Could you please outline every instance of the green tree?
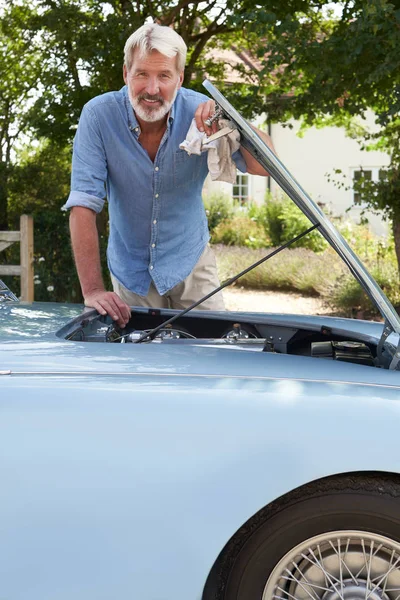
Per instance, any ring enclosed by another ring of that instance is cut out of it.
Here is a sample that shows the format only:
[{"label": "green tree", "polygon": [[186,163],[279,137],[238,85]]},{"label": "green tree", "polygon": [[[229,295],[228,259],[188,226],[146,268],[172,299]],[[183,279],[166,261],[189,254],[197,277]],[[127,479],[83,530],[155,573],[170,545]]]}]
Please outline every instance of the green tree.
[{"label": "green tree", "polygon": [[[363,149],[378,149],[389,153],[390,163],[385,176],[378,182],[367,182],[362,179],[357,184],[365,202],[372,210],[379,211],[392,221],[397,257],[400,266],[400,55],[400,0],[355,0],[351,2],[334,2],[334,11],[307,11],[288,14],[282,19],[273,19],[263,46],[259,46],[258,55],[262,65],[261,78],[261,92],[266,99],[266,109],[271,119],[282,120],[294,117],[302,120],[304,125],[343,125],[353,137],[358,137]],[[355,127],[353,117],[364,117],[368,108],[376,114],[377,132],[372,133],[365,127]],[[254,12],[247,15],[249,31],[260,32],[261,12],[257,22],[253,21]],[[272,16],[266,12],[265,20]]]},{"label": "green tree", "polygon": [[34,90],[39,79],[40,63],[39,56],[31,50],[35,36],[35,32],[26,30],[24,24],[28,10],[22,6],[16,6],[0,19],[0,25],[0,177],[0,230],[8,229],[8,188],[14,162],[13,152],[20,141],[22,132],[26,136],[29,130],[29,126],[25,118],[29,108],[34,100]]},{"label": "green tree", "polygon": [[[187,0],[148,0],[144,3],[128,0],[38,0],[33,4],[28,0],[10,0],[10,14],[12,19],[16,6],[24,6],[24,28],[35,41],[35,48],[41,56],[40,94],[28,115],[29,123],[35,127],[37,135],[51,138],[58,143],[70,142],[75,130],[81,108],[88,99],[100,93],[118,89],[123,85],[122,72],[123,47],[128,36],[149,18],[175,29],[188,44],[188,57],[184,85],[203,90],[201,83],[205,76],[214,78],[223,88],[227,64],[215,60],[212,50],[216,47],[257,50],[277,20],[295,19],[298,12],[315,15],[326,2],[313,0],[289,0],[283,4],[280,0],[269,0],[256,5],[250,0],[235,0],[195,2]],[[238,67],[244,81],[234,86],[225,86],[226,93],[246,116],[251,116],[265,107],[265,97],[260,91],[259,82],[251,82],[245,69]],[[257,30],[253,31],[252,20],[258,23]]]},{"label": "green tree", "polygon": [[[123,84],[122,73],[123,46],[129,34],[150,17],[162,24],[174,27],[186,41],[189,52],[184,84],[199,89],[205,76],[212,77],[222,86],[226,65],[217,61],[208,52],[217,46],[241,49],[257,47],[258,33],[250,31],[247,25],[249,10],[271,15],[263,24],[273,23],[272,15],[281,18],[301,8],[306,11],[320,5],[299,0],[291,0],[283,4],[278,0],[256,6],[251,0],[194,2],[187,0],[147,0],[143,3],[132,0],[42,0],[8,0],[0,9],[0,67],[2,74],[0,89],[1,156],[0,161],[0,228],[6,228],[19,210],[29,211],[43,227],[36,233],[36,245],[39,249],[46,236],[44,227],[51,228],[51,242],[57,250],[67,248],[64,235],[54,224],[66,218],[60,215],[60,208],[65,199],[65,190],[53,189],[47,178],[53,177],[55,182],[64,181],[68,168],[65,162],[65,149],[70,147],[83,104],[97,94],[120,88]],[[225,88],[227,93],[237,107],[249,116],[263,109],[257,84],[248,85],[246,73],[242,71],[242,84]],[[18,150],[33,136],[41,143],[36,153],[31,151],[20,160]],[[52,164],[53,172],[43,161],[45,156]],[[58,230],[59,244],[55,243],[54,236]],[[9,193],[11,177],[14,189]],[[103,219],[103,235],[107,219]],[[43,140],[52,140],[48,146]]]},{"label": "green tree", "polygon": [[[0,87],[0,227],[7,227],[8,180],[17,157],[12,148],[26,141],[33,131],[37,138],[47,138],[62,148],[72,140],[83,104],[97,94],[120,88],[123,84],[122,73],[123,46],[129,34],[150,17],[161,23],[175,28],[186,41],[189,51],[184,84],[199,89],[205,76],[212,77],[222,88],[225,77],[226,64],[217,61],[210,52],[215,46],[256,49],[260,39],[258,31],[254,33],[249,26],[249,14],[257,21],[259,15],[263,32],[269,31],[276,18],[284,19],[300,10],[306,13],[320,6],[321,2],[298,0],[290,0],[284,3],[274,0],[256,6],[251,0],[239,0],[194,2],[187,0],[146,0],[145,4],[130,0],[58,0],[9,0],[0,9],[0,69],[2,76]],[[248,117],[265,109],[265,98],[257,84],[251,83],[242,68],[242,84],[226,87],[226,92],[236,106]]]},{"label": "green tree", "polygon": [[[128,35],[150,17],[165,25],[173,26],[187,42],[189,52],[184,84],[199,90],[205,76],[214,78],[237,108],[248,118],[265,111],[275,118],[306,115],[306,122],[312,122],[324,115],[325,100],[322,94],[313,103],[308,101],[313,95],[313,84],[319,75],[319,52],[340,28],[350,27],[352,17],[349,12],[339,21],[327,18],[322,11],[327,2],[320,0],[264,0],[256,5],[252,0],[195,2],[187,0],[148,0],[144,3],[127,0],[35,0],[10,0],[0,14],[0,29],[3,52],[0,58],[0,66],[8,76],[3,79],[0,102],[8,100],[14,111],[0,123],[7,123],[9,139],[7,159],[0,163],[7,165],[7,176],[0,201],[3,221],[7,222],[7,182],[18,165],[18,154],[12,151],[12,144],[22,144],[34,132],[38,140],[51,140],[51,145],[41,143],[37,152],[24,157],[13,177],[13,190],[8,203],[12,217],[18,208],[31,211],[40,221],[44,210],[49,220],[42,224],[56,231],[55,222],[66,218],[59,215],[66,192],[50,189],[47,179],[51,176],[65,183],[68,169],[66,159],[83,104],[92,96],[123,86],[122,69],[123,46]],[[209,51],[216,47],[225,47],[251,51],[265,67],[256,80],[241,68],[242,83],[224,87],[226,64],[217,62]],[[343,120],[343,114],[355,114],[361,107],[347,103],[346,86],[338,93],[333,91],[334,73],[326,84],[332,96],[346,99],[345,111],[331,111],[330,117]],[[44,157],[60,169],[62,174],[50,173],[44,163]],[[59,233],[61,242],[54,247],[67,248],[63,234]],[[35,177],[35,191],[29,190]],[[339,108],[339,104],[333,100],[333,108]],[[9,114],[4,103],[3,115]],[[330,59],[337,61],[332,51]],[[357,10],[362,13],[361,3]]]},{"label": "green tree", "polygon": [[63,150],[46,141],[38,147],[28,149],[21,153],[18,165],[14,167],[9,183],[9,222],[13,229],[17,229],[20,215],[25,213],[34,216],[34,260],[36,280],[35,291],[35,300],[47,301],[51,300],[79,302],[82,298],[70,247],[67,212],[59,210],[67,199],[69,191],[71,153],[68,148]]}]

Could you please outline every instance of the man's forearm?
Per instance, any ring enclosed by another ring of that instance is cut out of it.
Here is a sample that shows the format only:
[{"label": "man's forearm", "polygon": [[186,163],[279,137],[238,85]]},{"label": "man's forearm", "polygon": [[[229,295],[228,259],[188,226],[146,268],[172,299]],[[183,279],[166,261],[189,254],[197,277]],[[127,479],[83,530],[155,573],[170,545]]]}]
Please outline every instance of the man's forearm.
[{"label": "man's forearm", "polygon": [[96,213],[89,209],[78,206],[71,209],[70,224],[71,239],[74,256],[83,296],[86,297],[96,291],[104,290],[104,286],[101,269],[98,234],[96,223]]},{"label": "man's forearm", "polygon": [[[240,150],[245,160],[247,168],[248,173],[254,175],[268,176],[268,173],[260,164],[245,148],[241,147]],[[261,130],[258,129],[252,125],[251,126],[271,150],[275,153],[275,150],[271,139],[269,135]]]}]

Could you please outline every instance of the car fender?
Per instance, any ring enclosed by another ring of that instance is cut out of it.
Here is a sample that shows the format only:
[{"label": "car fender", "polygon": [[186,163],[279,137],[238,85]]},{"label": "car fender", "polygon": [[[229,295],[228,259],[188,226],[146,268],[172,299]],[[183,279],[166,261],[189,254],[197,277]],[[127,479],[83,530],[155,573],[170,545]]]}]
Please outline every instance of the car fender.
[{"label": "car fender", "polygon": [[[32,600],[96,599],[130,595],[143,599],[199,600],[210,569],[230,537],[260,509],[291,490],[319,478],[345,472],[376,471],[399,473],[397,422],[400,395],[397,386],[275,379],[169,375],[152,373],[128,377],[107,377],[96,374],[76,376],[19,376],[2,378],[0,440],[2,493],[0,503],[3,522],[0,540],[0,577],[4,596],[12,600],[25,597],[33,580],[37,592],[28,591]],[[26,573],[25,582],[17,578],[16,567]],[[342,442],[351,439],[350,447]]]}]

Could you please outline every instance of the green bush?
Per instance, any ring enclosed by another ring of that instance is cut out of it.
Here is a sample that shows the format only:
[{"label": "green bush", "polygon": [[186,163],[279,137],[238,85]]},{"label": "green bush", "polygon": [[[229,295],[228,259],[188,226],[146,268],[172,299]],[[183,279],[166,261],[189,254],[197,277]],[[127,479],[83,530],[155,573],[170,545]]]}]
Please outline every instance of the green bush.
[{"label": "green bush", "polygon": [[215,228],[222,222],[226,221],[232,217],[235,211],[235,208],[231,197],[225,194],[215,193],[207,196],[203,199],[204,204],[208,221],[208,225],[211,236],[212,236]]},{"label": "green bush", "polygon": [[243,246],[251,248],[259,248],[269,246],[269,240],[266,235],[263,227],[251,219],[245,214],[238,214],[226,221],[220,222],[213,232],[212,237],[212,242],[216,244],[224,244],[228,246],[236,245],[237,246]]},{"label": "green bush", "polygon": [[[365,224],[357,224],[350,221],[343,223],[339,223],[337,227],[357,255],[362,261],[393,305],[398,308],[400,304],[400,284],[397,259],[395,253],[393,237],[381,238],[374,235]],[[347,313],[352,310],[362,311],[368,314],[376,313],[376,309],[363,289],[347,270],[342,277],[337,280],[332,301],[336,308]]]},{"label": "green bush", "polygon": [[373,234],[367,225],[361,224],[356,224],[351,221],[347,221],[335,224],[337,228],[357,255],[363,261],[368,262],[373,264],[388,261],[397,263],[394,250],[394,241],[392,236],[385,238],[379,237]]},{"label": "green bush", "polygon": [[[70,148],[62,148],[46,143],[39,147],[26,151],[18,167],[14,169],[10,183],[9,220],[11,229],[19,229],[19,218],[21,214],[30,214],[34,220],[34,245],[35,301],[52,301],[81,303],[83,301],[79,282],[72,254],[69,231],[69,213],[61,210],[68,197],[70,186],[70,165],[71,161]],[[106,265],[105,247],[107,236],[105,231],[108,219],[106,206],[101,214],[101,220],[105,227],[100,227],[100,244],[102,265],[106,286],[111,290],[108,271]],[[19,246],[13,244],[7,257],[11,264],[19,261]],[[18,277],[8,283],[18,295],[20,291],[20,282]]]},{"label": "green bush", "polygon": [[[305,248],[288,249],[266,261],[242,277],[238,282],[243,288],[293,292],[321,296],[331,308],[333,313],[347,316],[351,316],[354,310],[362,311],[371,316],[378,314],[363,289],[350,273],[346,266],[333,249],[329,248],[322,253],[317,253]],[[273,251],[272,247],[265,252],[248,248],[216,245],[215,250],[220,278],[225,281]],[[387,253],[385,261],[370,261],[367,265],[372,275],[395,307],[400,307],[400,283],[394,251],[393,249]]]},{"label": "green bush", "polygon": [[[289,241],[309,228],[312,224],[302,212],[291,200],[283,203],[282,211],[278,218],[282,221],[283,227],[281,243],[284,243]],[[319,231],[315,230],[310,233],[293,244],[291,247],[294,248],[298,247],[307,248],[315,252],[321,252],[326,249],[328,245],[326,241],[322,236]]]},{"label": "green bush", "polygon": [[[377,312],[373,304],[361,286],[347,271],[342,277],[338,278],[333,292],[332,303],[338,310],[348,313],[353,310],[361,311],[369,314],[373,314]],[[370,272],[389,300],[395,307],[399,307],[400,303],[400,284],[398,271],[396,265],[389,261],[389,262],[370,268]]]},{"label": "green bush", "polygon": [[273,198],[268,195],[264,203],[258,210],[256,209],[258,219],[262,222],[273,246],[277,246],[281,245],[283,237],[283,228],[284,224],[281,218],[285,201],[282,197],[277,197]]},{"label": "green bush", "polygon": [[[227,196],[215,194],[205,199],[205,204],[212,243],[219,243],[257,248],[267,246],[278,246],[289,241],[312,226],[310,222],[289,198],[282,196],[272,197],[268,195],[266,201],[261,205],[254,203],[244,206],[237,205]],[[304,247],[316,252],[320,252],[327,248],[327,243],[318,231],[313,231],[291,247]],[[240,230],[236,233],[232,230],[234,225]],[[248,232],[242,231],[248,224]]]},{"label": "green bush", "polygon": [[[265,231],[273,246],[278,246],[284,244],[305,231],[311,226],[311,223],[298,207],[287,197],[280,195],[281,196],[272,197],[268,194],[263,205],[252,205],[249,209],[249,215],[264,227]],[[316,252],[320,252],[327,248],[327,243],[318,231],[313,231],[290,247],[299,247],[307,248]]]}]

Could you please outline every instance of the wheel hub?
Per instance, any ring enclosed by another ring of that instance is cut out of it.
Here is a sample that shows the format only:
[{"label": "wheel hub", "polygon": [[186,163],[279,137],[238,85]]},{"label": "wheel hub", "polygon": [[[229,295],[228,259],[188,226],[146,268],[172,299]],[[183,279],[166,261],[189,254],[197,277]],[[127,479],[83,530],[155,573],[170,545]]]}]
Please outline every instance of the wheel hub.
[{"label": "wheel hub", "polygon": [[264,588],[262,600],[346,600],[400,600],[400,543],[372,532],[347,530],[327,532],[305,540],[288,552],[277,564],[271,573]]},{"label": "wheel hub", "polygon": [[[356,584],[352,579],[343,581],[343,588],[340,583],[332,587],[332,589],[328,591],[322,596],[322,600],[365,600],[366,597],[369,600],[390,600],[386,593],[378,586],[373,592],[365,581],[360,581]],[[373,585],[372,589],[374,589]]]}]

